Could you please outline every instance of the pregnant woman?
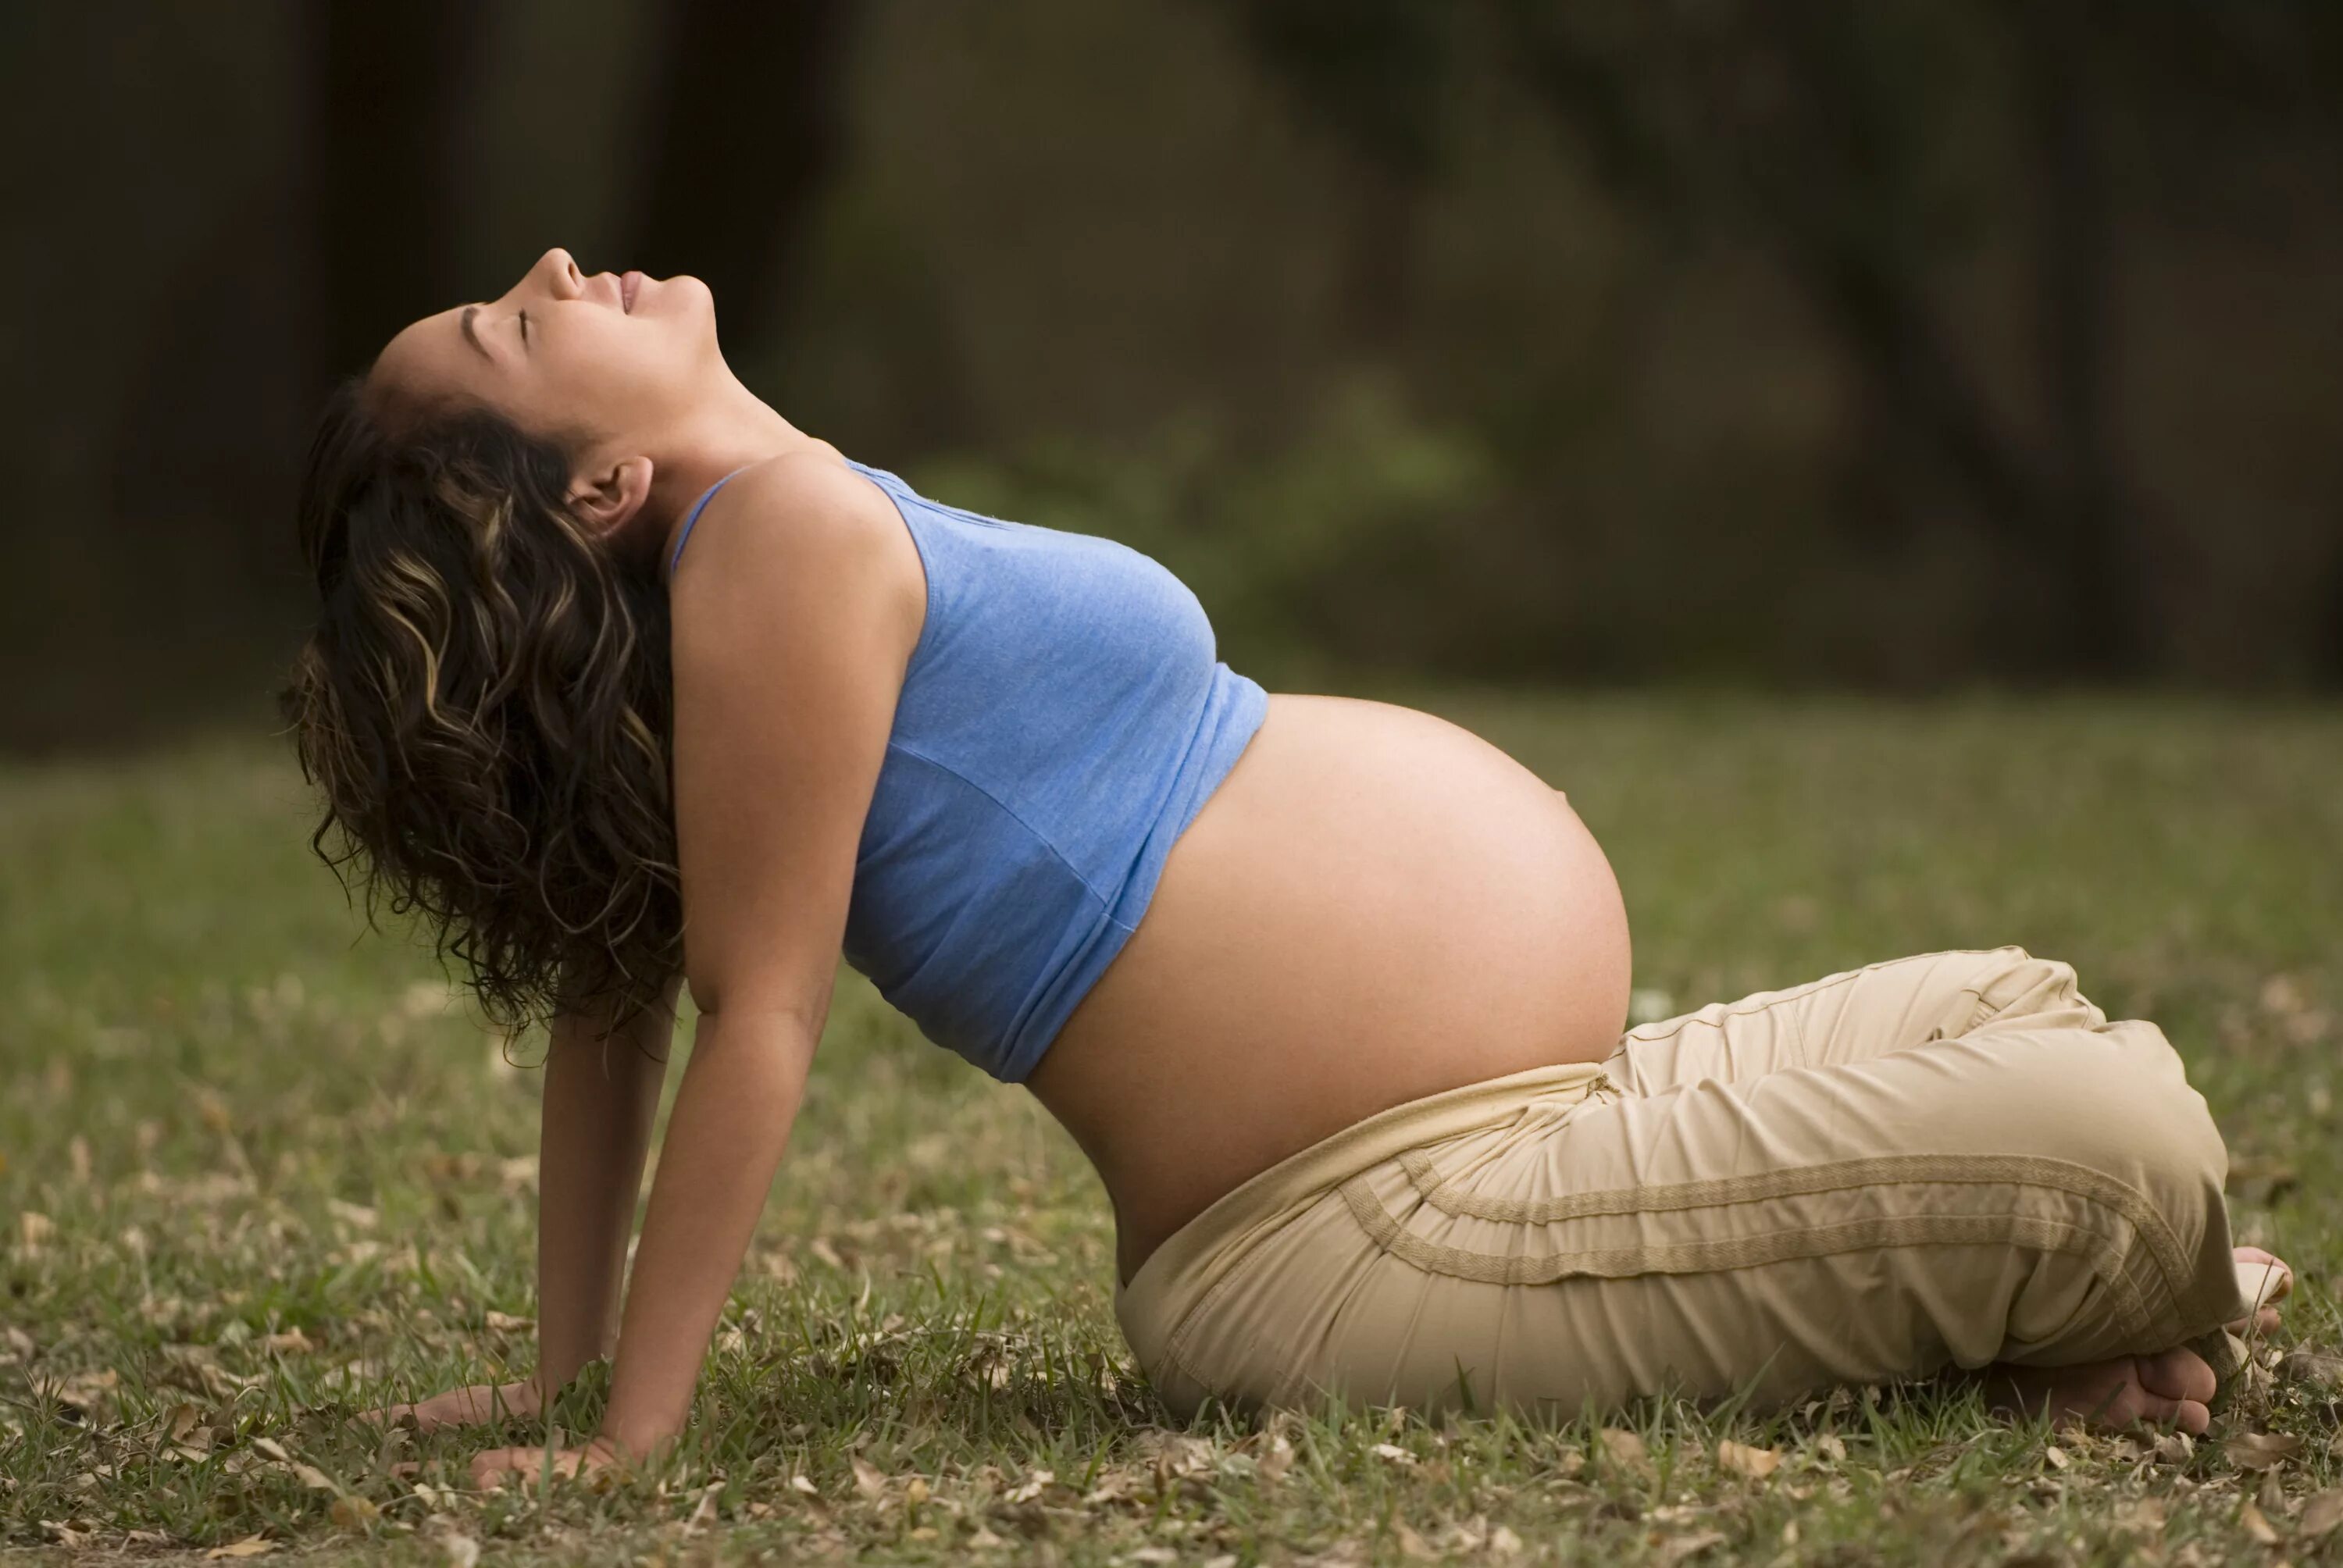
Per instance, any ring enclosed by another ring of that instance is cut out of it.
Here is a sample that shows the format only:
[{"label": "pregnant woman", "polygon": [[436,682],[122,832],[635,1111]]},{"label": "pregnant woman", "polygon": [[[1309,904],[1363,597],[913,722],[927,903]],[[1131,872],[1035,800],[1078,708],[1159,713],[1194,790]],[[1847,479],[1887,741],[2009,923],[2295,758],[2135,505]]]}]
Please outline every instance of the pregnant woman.
[{"label": "pregnant woman", "polygon": [[[699,282],[585,273],[557,248],[503,295],[413,324],[327,410],[311,454],[300,523],[322,609],[284,697],[306,768],[326,796],[319,845],[379,894],[428,917],[493,1018],[550,1020],[541,1157],[540,1361],[531,1380],[399,1407],[427,1426],[537,1406],[598,1355],[615,1356],[605,1429],[568,1465],[649,1454],[685,1427],[704,1352],[781,1159],[844,956],[932,1040],[1037,1096],[1095,1162],[1119,1225],[1117,1313],[1139,1362],[1172,1409],[1347,1400],[1573,1415],[1654,1392],[1784,1400],[1821,1386],[1974,1369],[2009,1407],[2202,1431],[2238,1332],[2273,1327],[2284,1265],[2228,1241],[2219,1135],[2156,1027],[2106,1019],[2064,965],[2006,948],[1894,960],[1624,1032],[1631,953],[1621,895],[1604,855],[1564,797],[1495,748],[1438,718],[1373,701],[1269,693],[1221,661],[1198,600],[1154,560],[1115,542],[967,513],[797,430],[730,374]],[[679,987],[699,1012],[628,1287],[620,1275]],[[483,1476],[539,1455],[482,1454]]]}]

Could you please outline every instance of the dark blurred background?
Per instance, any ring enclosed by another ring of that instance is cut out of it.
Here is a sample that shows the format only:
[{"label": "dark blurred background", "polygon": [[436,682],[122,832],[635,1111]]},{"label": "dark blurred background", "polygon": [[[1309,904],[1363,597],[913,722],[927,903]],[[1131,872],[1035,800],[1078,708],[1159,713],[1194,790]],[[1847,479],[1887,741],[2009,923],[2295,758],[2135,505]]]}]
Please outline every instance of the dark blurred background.
[{"label": "dark blurred background", "polygon": [[0,748],[87,747],[217,721],[256,721],[306,610],[289,495],[314,400],[411,317],[498,292],[550,243],[588,266],[706,276],[735,367],[800,427],[963,505],[1125,539],[1168,563],[1202,595],[1235,666],[1290,689],[1386,678],[1938,688],[2124,683],[2303,691],[2343,686],[2343,17],[2334,0],[1894,0],[1764,4],[1756,0],[26,0],[5,53],[7,288],[0,381],[17,479],[0,527]]}]

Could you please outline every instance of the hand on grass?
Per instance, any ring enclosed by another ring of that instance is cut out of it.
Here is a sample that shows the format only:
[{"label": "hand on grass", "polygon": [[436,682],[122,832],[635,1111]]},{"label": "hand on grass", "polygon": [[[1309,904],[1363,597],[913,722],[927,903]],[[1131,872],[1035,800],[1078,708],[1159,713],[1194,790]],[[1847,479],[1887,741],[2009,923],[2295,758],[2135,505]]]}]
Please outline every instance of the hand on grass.
[{"label": "hand on grass", "polygon": [[[543,1446],[504,1447],[481,1452],[471,1462],[473,1486],[482,1490],[500,1489],[516,1479],[524,1489],[535,1486],[545,1473],[548,1458]],[[597,1437],[584,1446],[556,1449],[551,1455],[551,1473],[565,1478],[588,1480],[588,1483],[623,1463],[624,1455],[608,1438]]]},{"label": "hand on grass", "polygon": [[420,1433],[447,1428],[488,1423],[510,1416],[533,1417],[540,1412],[543,1402],[535,1382],[528,1381],[474,1385],[450,1390],[417,1402],[387,1406],[361,1412],[359,1419],[387,1427],[410,1420]]}]

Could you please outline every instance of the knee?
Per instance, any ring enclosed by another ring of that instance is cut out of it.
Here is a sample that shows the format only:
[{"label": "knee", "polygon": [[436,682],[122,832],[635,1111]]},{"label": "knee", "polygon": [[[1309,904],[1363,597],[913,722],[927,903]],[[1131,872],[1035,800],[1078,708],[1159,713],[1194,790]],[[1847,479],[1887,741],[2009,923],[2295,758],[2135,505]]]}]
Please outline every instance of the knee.
[{"label": "knee", "polygon": [[1976,1028],[1996,1022],[2026,1021],[2096,1024],[2105,1022],[2105,1015],[2081,994],[2076,970],[2065,961],[2034,956],[2022,947],[2009,946],[1979,955],[1980,962],[1971,981],[1979,1000]]},{"label": "knee", "polygon": [[2219,1206],[2227,1172],[2227,1150],[2206,1100],[2188,1081],[2179,1058],[2155,1025],[2138,1020],[2095,1028],[2082,1050],[2075,1040],[2034,1055],[2033,1070],[2006,1087],[2037,1108],[2032,1114],[2017,1113],[2012,1119],[2032,1123],[2036,1151],[2097,1171],[2147,1195],[2179,1231],[2200,1228],[2208,1209]]},{"label": "knee", "polygon": [[2119,1118],[2136,1130],[2131,1141],[2134,1160],[2143,1161],[2160,1189],[2209,1193],[2217,1201],[2227,1179],[2227,1149],[2205,1098],[2189,1083],[2178,1057],[2154,1025],[2136,1020],[2108,1026],[2108,1032],[2135,1045],[2125,1053],[2112,1086]]}]

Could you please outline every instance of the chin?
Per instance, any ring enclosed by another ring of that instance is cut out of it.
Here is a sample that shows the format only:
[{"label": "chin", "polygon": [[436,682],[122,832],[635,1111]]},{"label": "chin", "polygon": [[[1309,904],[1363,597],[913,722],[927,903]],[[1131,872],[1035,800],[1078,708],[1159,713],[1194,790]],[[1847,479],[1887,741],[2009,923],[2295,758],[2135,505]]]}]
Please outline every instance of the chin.
[{"label": "chin", "polygon": [[699,278],[682,274],[667,281],[679,286],[678,317],[696,326],[709,352],[716,353],[720,349],[719,326],[712,290]]}]

